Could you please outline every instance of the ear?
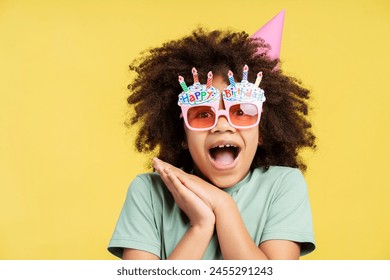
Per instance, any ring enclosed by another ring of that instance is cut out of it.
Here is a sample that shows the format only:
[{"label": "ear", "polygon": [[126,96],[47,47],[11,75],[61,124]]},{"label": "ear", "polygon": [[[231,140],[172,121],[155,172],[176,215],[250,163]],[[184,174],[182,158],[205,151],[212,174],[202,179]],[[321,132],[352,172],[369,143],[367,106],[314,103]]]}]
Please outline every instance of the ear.
[{"label": "ear", "polygon": [[186,140],[183,140],[181,144],[182,149],[184,150],[188,149],[188,144]]},{"label": "ear", "polygon": [[259,147],[263,145],[263,140],[261,136],[259,136],[258,143],[258,145]]}]

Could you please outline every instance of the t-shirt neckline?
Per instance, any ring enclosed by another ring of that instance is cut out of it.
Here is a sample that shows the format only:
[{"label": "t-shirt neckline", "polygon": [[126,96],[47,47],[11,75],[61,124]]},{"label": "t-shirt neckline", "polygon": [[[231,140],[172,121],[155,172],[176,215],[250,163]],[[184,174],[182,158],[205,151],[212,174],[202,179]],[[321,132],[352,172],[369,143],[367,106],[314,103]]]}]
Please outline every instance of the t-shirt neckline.
[{"label": "t-shirt neckline", "polygon": [[227,188],[222,188],[220,189],[230,194],[231,195],[236,192],[243,186],[247,184],[250,180],[253,172],[254,171],[250,170],[249,171],[245,177],[240,181],[231,187]]}]

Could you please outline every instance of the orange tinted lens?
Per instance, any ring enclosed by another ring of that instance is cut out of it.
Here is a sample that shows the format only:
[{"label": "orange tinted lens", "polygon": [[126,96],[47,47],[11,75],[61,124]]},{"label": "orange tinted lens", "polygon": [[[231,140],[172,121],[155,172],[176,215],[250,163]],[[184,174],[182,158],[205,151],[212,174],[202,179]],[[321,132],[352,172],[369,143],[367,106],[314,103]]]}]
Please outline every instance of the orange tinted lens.
[{"label": "orange tinted lens", "polygon": [[188,108],[187,116],[187,120],[190,126],[194,128],[206,128],[211,127],[214,125],[215,121],[215,113],[212,107],[208,106],[197,106],[189,109]]},{"label": "orange tinted lens", "polygon": [[249,103],[243,103],[241,104],[237,104],[230,107],[229,112],[229,116],[232,123],[237,126],[241,126],[243,127],[252,125],[256,123],[258,119],[258,110],[256,105]]}]

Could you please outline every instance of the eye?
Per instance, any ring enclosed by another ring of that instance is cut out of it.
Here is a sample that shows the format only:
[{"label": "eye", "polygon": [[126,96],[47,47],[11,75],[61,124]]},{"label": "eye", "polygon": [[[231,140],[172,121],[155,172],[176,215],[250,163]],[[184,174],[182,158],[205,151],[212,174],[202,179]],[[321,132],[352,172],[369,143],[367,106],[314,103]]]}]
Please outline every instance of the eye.
[{"label": "eye", "polygon": [[244,113],[241,109],[237,109],[232,112],[234,116],[243,116],[244,114]]},{"label": "eye", "polygon": [[257,115],[258,113],[257,107],[254,104],[245,103],[241,104],[233,105],[230,109],[230,113],[232,117],[252,117]]},{"label": "eye", "polygon": [[206,111],[202,111],[204,112],[198,112],[197,116],[195,117],[198,118],[208,118],[213,117],[211,113]]},{"label": "eye", "polygon": [[191,119],[203,119],[214,118],[215,115],[212,108],[208,106],[198,106],[191,108],[188,112],[188,117]]}]

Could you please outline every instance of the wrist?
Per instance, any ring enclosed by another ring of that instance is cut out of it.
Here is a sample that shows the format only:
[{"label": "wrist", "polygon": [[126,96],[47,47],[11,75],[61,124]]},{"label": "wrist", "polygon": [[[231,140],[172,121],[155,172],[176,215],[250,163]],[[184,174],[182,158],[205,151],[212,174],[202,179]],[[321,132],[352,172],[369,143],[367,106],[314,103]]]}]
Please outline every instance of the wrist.
[{"label": "wrist", "polygon": [[210,238],[213,234],[215,229],[215,222],[211,223],[207,223],[191,225],[190,229],[189,227],[189,231],[190,231],[197,235],[205,237],[210,236]]},{"label": "wrist", "polygon": [[214,207],[214,214],[217,216],[218,213],[227,211],[225,210],[227,209],[231,209],[232,207],[236,207],[236,204],[233,198],[227,193],[222,191],[222,192],[218,200],[215,202]]}]

